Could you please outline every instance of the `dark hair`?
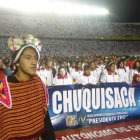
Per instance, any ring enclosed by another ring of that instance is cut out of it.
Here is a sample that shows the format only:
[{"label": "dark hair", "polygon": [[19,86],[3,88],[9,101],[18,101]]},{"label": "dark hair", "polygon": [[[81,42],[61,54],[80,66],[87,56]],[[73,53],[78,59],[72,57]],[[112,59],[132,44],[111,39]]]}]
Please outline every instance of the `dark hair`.
[{"label": "dark hair", "polygon": [[120,68],[120,64],[123,62],[124,64],[124,60],[120,59],[118,62],[117,67],[117,69]]},{"label": "dark hair", "polygon": [[[19,61],[25,50],[29,48],[34,50],[37,55],[38,58],[38,55],[36,51],[33,47],[26,47],[28,48],[24,48],[21,54],[16,63]],[[18,50],[13,53],[12,59],[13,61],[16,57],[18,53],[22,48],[21,46],[21,49]]]},{"label": "dark hair", "polygon": [[[133,64],[133,68],[136,69],[137,68],[136,65],[137,62],[140,63],[138,60]],[[138,69],[139,73],[140,71],[140,66]]]},{"label": "dark hair", "polygon": [[64,68],[66,72],[67,75],[67,71],[66,67],[62,66],[61,65],[58,69],[58,74],[60,70],[60,69]]},{"label": "dark hair", "polygon": [[82,61],[77,61],[76,64],[76,68],[79,68],[77,67],[78,63],[81,63],[82,65]]},{"label": "dark hair", "polygon": [[85,66],[84,69],[84,71],[91,69],[90,66]]},{"label": "dark hair", "polygon": [[109,70],[109,68],[115,63],[111,62],[108,62],[107,66],[107,70]]},{"label": "dark hair", "polygon": [[93,62],[95,65],[95,61],[92,61],[88,64],[91,65]]},{"label": "dark hair", "polygon": [[[35,52],[37,55],[38,58],[38,55],[35,49],[31,47],[28,47],[24,49],[23,50],[21,54],[16,63],[19,62],[20,59],[24,52],[27,48],[31,48],[31,49],[35,50]],[[16,51],[15,51],[12,56],[12,57],[13,62],[16,57],[18,53],[21,49],[20,49]],[[12,61],[12,65],[15,65],[16,69],[15,68],[14,74],[16,74],[18,70],[18,68]],[[22,48],[22,47],[21,46],[21,48]]]}]

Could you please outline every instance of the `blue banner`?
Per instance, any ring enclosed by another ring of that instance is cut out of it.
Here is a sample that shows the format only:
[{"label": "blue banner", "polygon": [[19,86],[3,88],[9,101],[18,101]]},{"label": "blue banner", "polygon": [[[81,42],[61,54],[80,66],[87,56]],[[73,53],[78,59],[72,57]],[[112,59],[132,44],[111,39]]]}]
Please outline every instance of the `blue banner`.
[{"label": "blue banner", "polygon": [[85,85],[87,86],[79,85],[72,85],[62,86],[48,87],[49,95],[49,100],[50,106],[49,111],[52,123],[55,130],[61,130],[77,128],[103,125],[117,123],[127,121],[140,119],[140,85],[136,85],[132,86],[128,85],[125,83],[106,83],[108,84],[94,85],[96,86],[90,85]]}]

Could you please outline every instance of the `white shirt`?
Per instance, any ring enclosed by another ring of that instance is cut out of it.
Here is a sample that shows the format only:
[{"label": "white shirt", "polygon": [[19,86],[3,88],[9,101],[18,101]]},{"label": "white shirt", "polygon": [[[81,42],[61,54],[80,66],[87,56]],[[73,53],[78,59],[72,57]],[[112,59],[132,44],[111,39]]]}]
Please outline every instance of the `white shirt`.
[{"label": "white shirt", "polygon": [[96,79],[93,75],[87,76],[86,77],[83,73],[83,75],[80,75],[77,80],[78,80],[78,83],[83,85],[90,84],[95,84],[93,85],[97,84],[98,80],[97,82],[97,77]]},{"label": "white shirt", "polygon": [[42,70],[44,69],[40,69],[36,71],[37,75],[41,78],[42,82],[46,85],[47,79],[47,73],[46,69]]},{"label": "white shirt", "polygon": [[55,76],[55,78],[53,78],[53,84],[56,85],[68,85],[72,84],[72,78],[66,75],[65,74],[64,78],[60,78],[59,76]]},{"label": "white shirt", "polygon": [[103,83],[112,82],[120,82],[119,79],[119,78],[116,72],[113,72],[112,74],[109,72],[105,72],[101,78],[101,82]]},{"label": "white shirt", "polygon": [[46,69],[46,73],[47,81],[47,86],[51,86],[53,83],[53,77],[52,70]]},{"label": "white shirt", "polygon": [[116,70],[119,78],[119,81],[122,82],[130,83],[129,80],[129,76],[126,70],[122,68],[120,68]]},{"label": "white shirt", "polygon": [[99,83],[99,81],[101,73],[100,69],[99,68],[95,68],[97,69],[91,71],[91,75],[96,78]]},{"label": "white shirt", "polygon": [[74,69],[71,74],[72,79],[75,79],[76,81],[77,84],[78,82],[78,77],[83,75],[84,71],[80,70],[76,70]]}]

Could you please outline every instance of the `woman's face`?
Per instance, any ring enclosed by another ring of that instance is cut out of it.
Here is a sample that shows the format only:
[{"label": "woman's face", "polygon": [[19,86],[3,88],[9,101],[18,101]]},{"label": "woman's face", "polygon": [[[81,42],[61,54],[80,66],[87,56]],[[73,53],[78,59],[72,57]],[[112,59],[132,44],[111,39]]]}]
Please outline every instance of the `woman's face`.
[{"label": "woman's face", "polygon": [[124,67],[124,63],[122,61],[120,64],[121,69],[122,68]]},{"label": "woman's face", "polygon": [[80,61],[77,65],[78,69],[81,69],[82,67],[82,63]]},{"label": "woman's face", "polygon": [[49,68],[52,68],[53,66],[53,64],[50,60],[47,64]]},{"label": "woman's face", "polygon": [[96,67],[95,63],[91,63],[90,67],[92,68],[90,69],[94,69]]},{"label": "woman's face", "polygon": [[66,73],[66,72],[64,68],[63,68],[59,70],[59,75],[63,77]]},{"label": "woman's face", "polygon": [[136,62],[136,68],[139,68],[140,66],[139,62]]},{"label": "woman's face", "polygon": [[115,71],[115,65],[113,63],[109,68],[110,71],[113,72]]},{"label": "woman's face", "polygon": [[46,64],[42,64],[42,69],[44,70],[46,68]]},{"label": "woman's face", "polygon": [[68,65],[66,61],[63,62],[63,63],[66,68]]},{"label": "woman's face", "polygon": [[136,80],[138,82],[140,82],[140,77],[137,77]]},{"label": "woman's face", "polygon": [[74,62],[72,62],[72,67],[75,67],[76,65],[76,63]]},{"label": "woman's face", "polygon": [[85,69],[85,74],[88,75],[92,74],[91,73],[91,69],[87,69],[86,71]]}]

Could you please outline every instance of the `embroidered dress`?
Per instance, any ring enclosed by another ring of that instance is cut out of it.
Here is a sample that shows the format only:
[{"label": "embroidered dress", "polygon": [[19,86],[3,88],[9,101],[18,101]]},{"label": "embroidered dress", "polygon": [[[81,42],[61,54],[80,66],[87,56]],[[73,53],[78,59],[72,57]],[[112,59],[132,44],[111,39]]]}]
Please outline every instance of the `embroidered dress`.
[{"label": "embroidered dress", "polygon": [[5,75],[4,70],[0,70],[0,80],[4,79]]},{"label": "embroidered dress", "polygon": [[[28,81],[24,82],[19,82],[17,83],[16,79],[13,80],[14,75],[10,80],[10,77],[8,77],[8,83],[6,79],[3,85],[3,87],[7,85],[7,89],[2,89],[1,87],[0,98],[0,126],[0,140],[22,140],[35,139],[39,136],[45,132],[44,121],[45,115],[47,111],[47,107],[45,94],[44,89],[42,83],[40,79],[37,75],[34,75],[32,79]],[[2,104],[2,98],[5,98],[6,102]],[[1,96],[3,93],[3,97]],[[8,94],[9,96],[6,95]]]}]

